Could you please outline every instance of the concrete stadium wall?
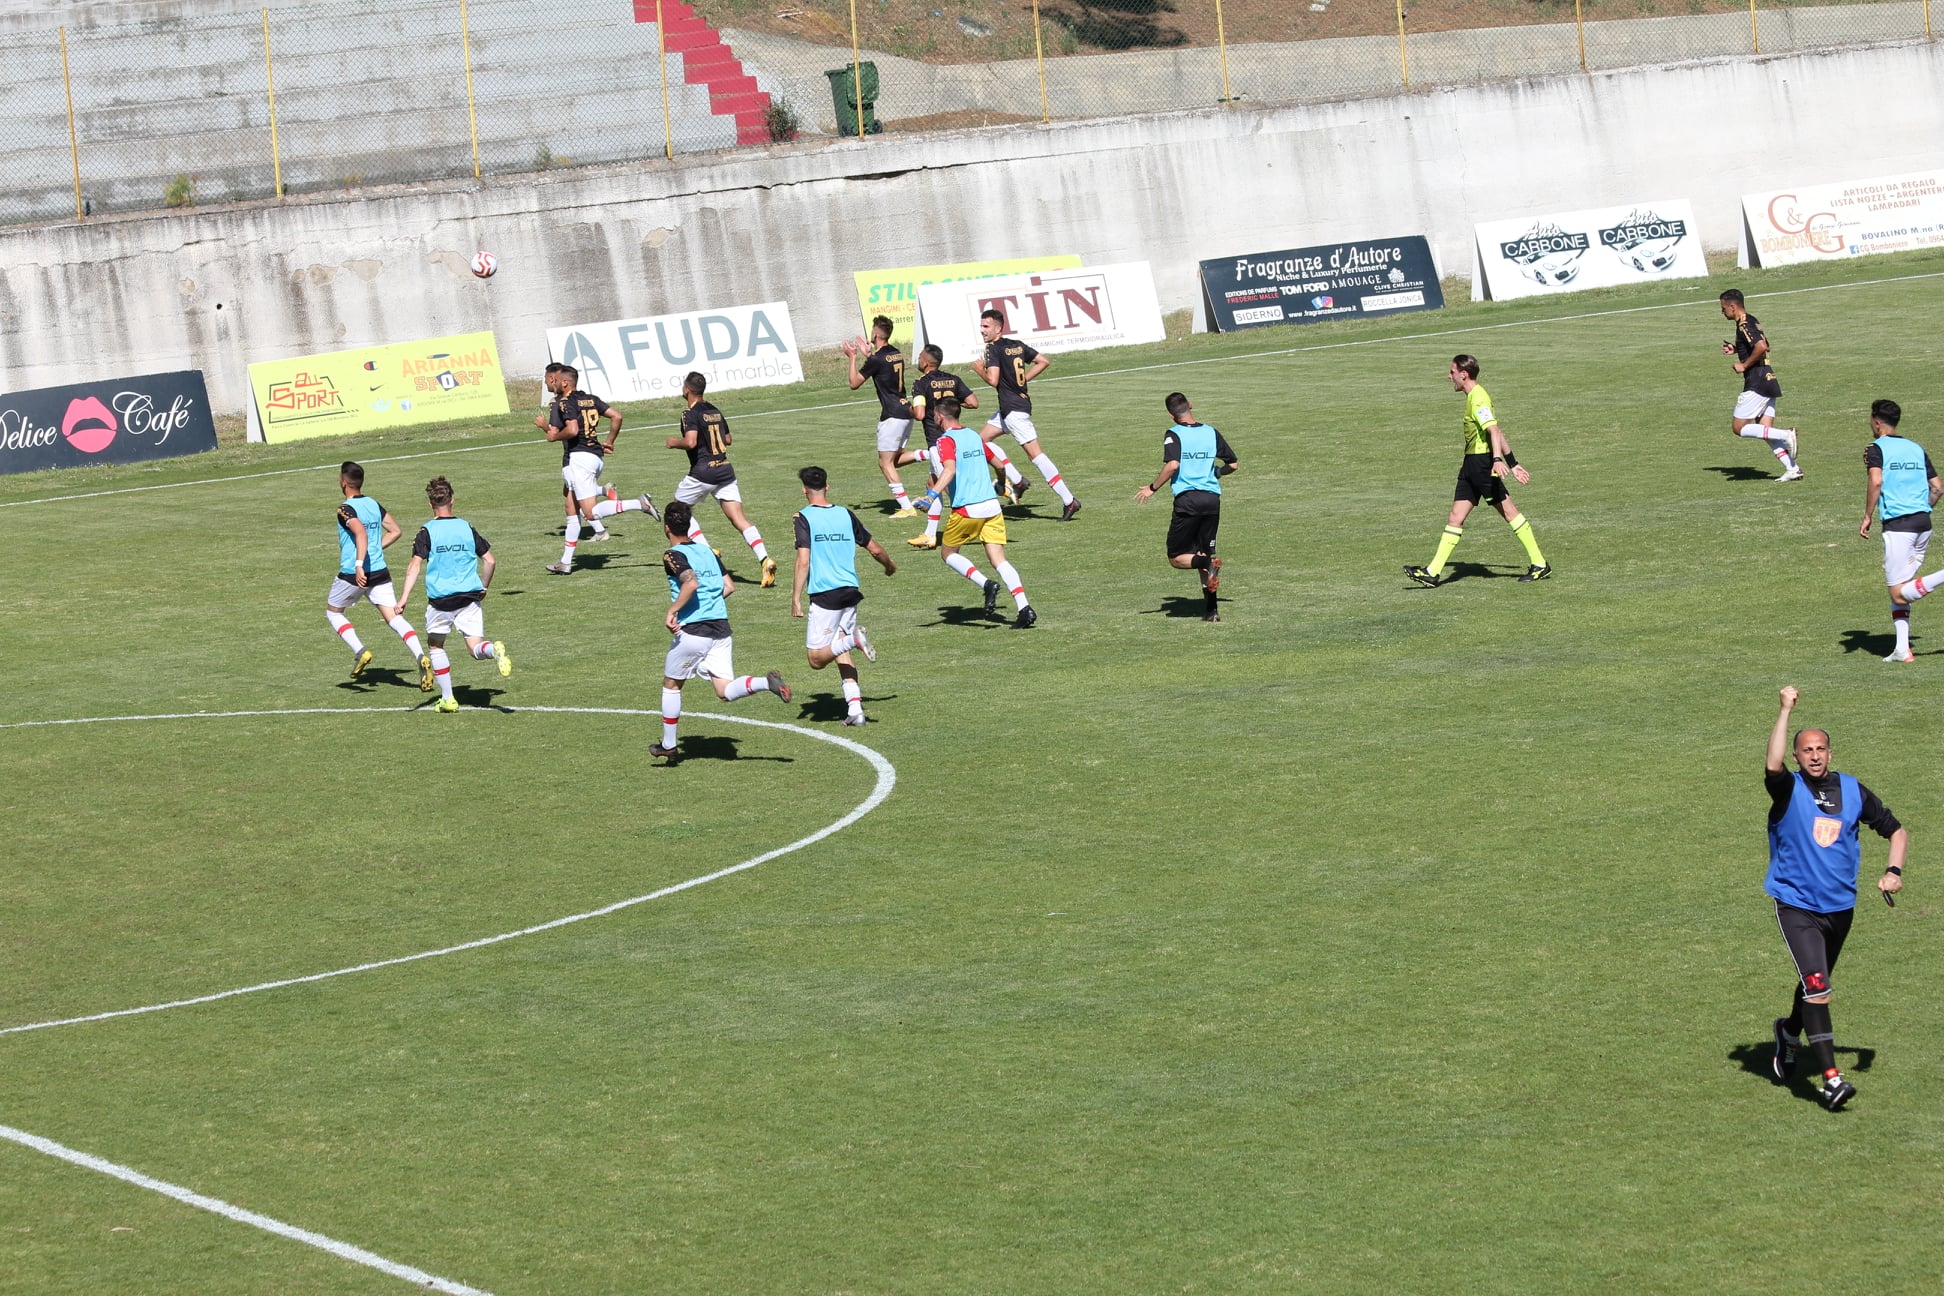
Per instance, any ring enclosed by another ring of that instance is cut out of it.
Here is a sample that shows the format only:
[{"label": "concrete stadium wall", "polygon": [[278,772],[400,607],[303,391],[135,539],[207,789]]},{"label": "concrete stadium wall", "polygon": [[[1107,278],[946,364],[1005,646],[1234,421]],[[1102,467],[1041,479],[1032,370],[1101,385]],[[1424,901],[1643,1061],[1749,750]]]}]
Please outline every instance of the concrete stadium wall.
[{"label": "concrete stadium wall", "polygon": [[[1427,232],[1448,274],[1464,272],[1475,221],[1669,196],[1692,197],[1705,242],[1720,249],[1736,245],[1741,192],[1917,169],[1944,161],[1944,52],[1923,43],[1436,89],[1384,98],[1273,109],[1230,109],[924,137],[779,146],[711,157],[178,213],[0,230],[0,363],[10,390],[119,373],[202,367],[219,411],[245,407],[247,362],[491,327],[510,375],[535,376],[545,363],[546,326],[778,299],[788,300],[802,345],[829,346],[859,328],[850,274],[858,269],[1064,251],[1097,263],[1151,259],[1164,310],[1194,304],[1198,259],[1361,237]],[[502,272],[491,282],[472,279],[465,262],[481,246],[500,254]]]}]

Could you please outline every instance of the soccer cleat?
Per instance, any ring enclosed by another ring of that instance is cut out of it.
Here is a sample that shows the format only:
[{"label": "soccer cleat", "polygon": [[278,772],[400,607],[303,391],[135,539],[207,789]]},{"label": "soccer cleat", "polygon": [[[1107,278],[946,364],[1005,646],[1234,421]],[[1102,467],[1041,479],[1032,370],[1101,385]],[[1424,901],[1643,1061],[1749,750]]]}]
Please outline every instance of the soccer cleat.
[{"label": "soccer cleat", "polygon": [[1205,615],[1202,619],[1205,623],[1219,623],[1221,620],[1219,613],[1212,612]]},{"label": "soccer cleat", "polygon": [[1883,660],[1889,663],[1900,663],[1905,664],[1914,662],[1914,655],[1910,649],[1899,649],[1886,656]]},{"label": "soccer cleat", "polygon": [[934,549],[938,547],[940,541],[934,536],[922,535],[917,537],[910,538],[906,543],[911,546],[922,549]]},{"label": "soccer cleat", "polygon": [[761,563],[761,575],[759,588],[770,588],[776,584],[777,565],[774,559],[765,557]]},{"label": "soccer cleat", "polygon": [[572,570],[571,566],[565,563],[557,562],[550,565],[545,569],[548,573],[561,575],[570,574]]},{"label": "soccer cleat", "polygon": [[1525,574],[1518,578],[1520,583],[1529,583],[1547,579],[1552,573],[1551,565],[1543,564],[1530,565]]},{"label": "soccer cleat", "polygon": [[591,531],[581,537],[578,543],[583,545],[597,543],[611,538],[612,533],[604,529],[599,531]]},{"label": "soccer cleat", "polygon": [[512,673],[513,665],[505,645],[500,640],[492,643],[493,657],[497,664],[499,673],[503,677],[508,677]]},{"label": "soccer cleat", "polygon": [[642,509],[651,519],[659,521],[661,516],[649,492],[644,490],[638,498]]},{"label": "soccer cleat", "polygon": [[678,747],[674,746],[667,746],[657,743],[651,745],[648,751],[652,758],[664,760],[672,765],[680,759]]},{"label": "soccer cleat", "polygon": [[983,589],[983,610],[988,615],[995,614],[1000,587],[998,581],[989,579]]},{"label": "soccer cleat", "polygon": [[1030,485],[1029,481],[1022,476],[1019,482],[1009,485],[1008,490],[1013,503],[1021,503]]},{"label": "soccer cleat", "polygon": [[861,712],[854,715],[848,715],[843,719],[842,724],[847,727],[859,727],[867,724],[867,717]]},{"label": "soccer cleat", "polygon": [[1799,464],[1773,479],[1778,482],[1785,482],[1801,480],[1805,476]]},{"label": "soccer cleat", "polygon": [[350,678],[358,678],[372,662],[374,658],[373,652],[367,648],[356,654],[350,674]]},{"label": "soccer cleat", "polygon": [[1833,1112],[1840,1110],[1855,1096],[1856,1087],[1839,1075],[1826,1076],[1819,1094],[1819,1100],[1826,1109]]},{"label": "soccer cleat", "polygon": [[920,510],[908,504],[891,513],[891,518],[898,519],[920,516]]},{"label": "soccer cleat", "polygon": [[1062,508],[1061,521],[1071,521],[1083,507],[1081,502],[1076,496]]},{"label": "soccer cleat", "polygon": [[867,661],[874,663],[879,659],[875,646],[869,640],[866,629],[863,625],[859,624],[854,629],[854,640],[856,645],[863,653]]},{"label": "soccer cleat", "polygon": [[1203,580],[1203,590],[1208,593],[1216,593],[1220,586],[1220,572],[1222,561],[1220,557],[1211,555],[1210,563]]},{"label": "soccer cleat", "polygon": [[435,685],[435,678],[429,654],[421,654],[418,659],[418,664],[421,672],[419,687],[422,692],[433,692]]},{"label": "soccer cleat", "polygon": [[1798,458],[1798,438],[1795,430],[1784,430],[1780,435],[1785,441],[1789,454],[1792,459]]},{"label": "soccer cleat", "polygon": [[612,484],[606,484],[604,490],[605,498],[610,502],[618,502],[619,497],[617,488]]},{"label": "soccer cleat", "polygon": [[766,679],[769,690],[775,693],[782,701],[787,702],[791,700],[792,692],[784,680],[781,671],[774,671],[767,672]]},{"label": "soccer cleat", "polygon": [[1017,504],[1019,493],[1002,472],[996,484],[999,492],[1006,503],[1011,504]]},{"label": "soccer cleat", "polygon": [[1440,578],[1430,573],[1427,568],[1420,565],[1406,565],[1403,570],[1406,576],[1421,586],[1430,587],[1437,587],[1440,583]]},{"label": "soccer cleat", "polygon": [[1031,605],[1019,609],[1013,628],[1024,629],[1033,627],[1038,619],[1037,614]]},{"label": "soccer cleat", "polygon": [[1800,1047],[1800,1042],[1788,1033],[1785,1019],[1777,1018],[1773,1024],[1775,1048],[1771,1063],[1771,1070],[1776,1080],[1786,1082],[1794,1072],[1796,1050]]},{"label": "soccer cleat", "polygon": [[440,713],[456,713],[460,708],[455,698],[449,697],[442,697],[435,703],[434,710]]}]

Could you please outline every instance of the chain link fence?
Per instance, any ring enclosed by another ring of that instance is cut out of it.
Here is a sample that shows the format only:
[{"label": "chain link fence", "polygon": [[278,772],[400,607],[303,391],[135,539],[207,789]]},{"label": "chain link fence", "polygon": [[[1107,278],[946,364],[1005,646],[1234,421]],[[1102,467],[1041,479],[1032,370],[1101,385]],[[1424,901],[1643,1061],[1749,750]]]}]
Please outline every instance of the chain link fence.
[{"label": "chain link fence", "polygon": [[541,11],[525,0],[277,0],[267,8],[234,0],[108,2],[0,17],[0,100],[10,127],[0,138],[0,222],[51,220],[646,159],[819,135],[878,135],[1198,108],[1338,99],[1414,87],[1931,37],[1929,0],[1744,5],[1717,0],[899,0],[555,0]]}]

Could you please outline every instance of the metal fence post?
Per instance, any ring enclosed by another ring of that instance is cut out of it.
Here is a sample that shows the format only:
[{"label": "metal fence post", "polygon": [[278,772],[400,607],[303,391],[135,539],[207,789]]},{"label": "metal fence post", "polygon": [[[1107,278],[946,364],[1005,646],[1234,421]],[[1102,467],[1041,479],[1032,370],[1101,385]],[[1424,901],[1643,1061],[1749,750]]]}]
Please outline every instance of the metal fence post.
[{"label": "metal fence post", "polygon": [[77,221],[84,220],[86,215],[81,187],[78,158],[78,140],[72,98],[71,80],[65,30],[65,26],[60,26],[59,37],[70,140],[76,215]]},{"label": "metal fence post", "polygon": [[1409,88],[1408,55],[1405,31],[1405,19],[1403,0],[1396,0],[1396,13],[1403,87]]},{"label": "metal fence post", "polygon": [[481,178],[481,172],[473,78],[470,54],[469,23],[466,0],[459,0],[459,12],[461,23],[462,45],[462,57],[464,65],[468,107],[469,129],[475,179]]},{"label": "metal fence post", "polygon": [[1583,73],[1588,71],[1585,43],[1585,35],[1581,0],[1575,0],[1575,17],[1578,40],[1579,63]]},{"label": "metal fence post", "polygon": [[1221,0],[1215,0],[1215,9],[1222,84],[1222,102],[1226,105],[1233,103],[1226,54],[1225,30]]},{"label": "metal fence post", "polygon": [[1757,54],[1761,52],[1759,37],[1759,30],[1755,0],[1749,0],[1749,11],[1751,23],[1751,33],[1753,52]]},{"label": "metal fence post", "polygon": [[1033,0],[1033,15],[1036,62],[1042,108],[1042,124],[1050,123],[1050,115],[1043,48],[1041,20],[1038,0]]},{"label": "metal fence post", "polygon": [[660,69],[661,91],[665,138],[665,156],[667,160],[673,160],[672,120],[670,109],[664,17],[662,0],[656,0],[656,18],[658,61]]},{"label": "metal fence post", "polygon": [[851,97],[858,137],[861,143],[865,138],[865,124],[862,109],[861,72],[861,58],[859,49],[856,10],[856,0],[850,0],[850,21],[853,55],[853,80]]},{"label": "metal fence post", "polygon": [[1930,11],[1930,0],[1924,0],[1924,11],[1925,33],[1927,39],[1933,39]]},{"label": "metal fence post", "polygon": [[269,113],[270,135],[273,163],[273,194],[280,199],[284,197],[284,190],[281,180],[280,149],[277,124],[272,49],[267,6],[261,10],[263,43]]}]

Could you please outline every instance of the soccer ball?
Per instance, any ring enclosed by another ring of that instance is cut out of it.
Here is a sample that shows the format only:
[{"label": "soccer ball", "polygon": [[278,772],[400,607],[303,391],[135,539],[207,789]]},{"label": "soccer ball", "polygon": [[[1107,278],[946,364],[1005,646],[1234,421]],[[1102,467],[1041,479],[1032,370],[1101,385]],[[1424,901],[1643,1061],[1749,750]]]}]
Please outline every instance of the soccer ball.
[{"label": "soccer ball", "polygon": [[476,253],[470,263],[473,274],[481,279],[489,278],[495,274],[497,269],[497,258],[491,253],[483,250]]}]

